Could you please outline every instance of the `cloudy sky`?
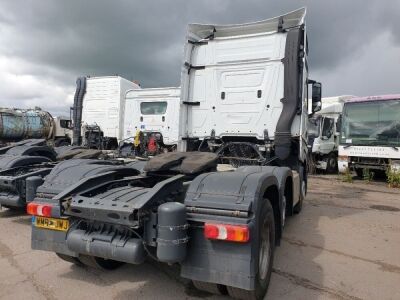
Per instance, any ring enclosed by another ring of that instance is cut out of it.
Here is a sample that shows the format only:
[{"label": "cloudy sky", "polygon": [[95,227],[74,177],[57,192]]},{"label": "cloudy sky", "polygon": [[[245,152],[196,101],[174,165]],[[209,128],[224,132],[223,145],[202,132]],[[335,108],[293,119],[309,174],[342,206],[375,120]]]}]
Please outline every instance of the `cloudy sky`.
[{"label": "cloudy sky", "polygon": [[389,93],[400,93],[400,0],[377,1],[371,0],[316,0],[312,1],[264,0],[72,0],[0,0],[0,106],[25,107],[40,106],[56,114],[68,112],[74,94],[76,77],[83,75],[101,76],[118,74],[129,79],[136,79],[145,87],[178,86],[180,81],[180,68],[186,25],[190,23],[217,23],[221,24],[249,22],[269,18],[305,6],[308,10],[306,19],[310,43],[310,77],[322,81],[324,96],[332,96],[345,94],[366,95]]}]

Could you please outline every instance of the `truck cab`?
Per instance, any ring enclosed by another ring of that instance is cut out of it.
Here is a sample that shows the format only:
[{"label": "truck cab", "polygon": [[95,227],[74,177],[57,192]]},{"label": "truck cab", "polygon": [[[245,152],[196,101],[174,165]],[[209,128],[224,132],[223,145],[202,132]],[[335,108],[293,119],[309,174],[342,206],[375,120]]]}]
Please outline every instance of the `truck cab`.
[{"label": "truck cab", "polygon": [[397,94],[393,95],[389,95],[362,97],[353,98],[345,102],[343,110],[339,150],[339,171],[343,173],[350,169],[356,171],[357,175],[361,177],[364,169],[374,172],[385,172],[389,169],[394,170],[400,170],[400,95]]},{"label": "truck cab", "polygon": [[[340,120],[343,104],[339,102],[325,107],[316,113],[310,116],[308,122],[308,146],[312,159],[312,163],[317,169],[325,171],[329,173],[333,173],[337,172],[338,147],[339,143]],[[325,101],[322,98],[322,103]]]},{"label": "truck cab", "polygon": [[122,150],[123,154],[128,154],[133,151],[132,155],[144,156],[155,155],[164,152],[172,151],[176,150],[178,142],[179,121],[180,107],[180,88],[174,87],[167,87],[165,88],[159,88],[137,89],[127,91],[126,96],[126,102],[124,122],[124,132]]},{"label": "truck cab", "polygon": [[58,117],[54,117],[54,140],[55,146],[64,146],[71,145],[72,139],[72,122],[70,118],[71,117],[61,116],[56,116]]}]

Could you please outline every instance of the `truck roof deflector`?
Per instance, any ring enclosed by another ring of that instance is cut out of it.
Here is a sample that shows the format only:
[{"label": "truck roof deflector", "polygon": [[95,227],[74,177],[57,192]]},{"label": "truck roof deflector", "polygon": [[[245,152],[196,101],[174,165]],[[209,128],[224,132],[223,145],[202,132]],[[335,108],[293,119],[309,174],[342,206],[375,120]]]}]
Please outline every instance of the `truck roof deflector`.
[{"label": "truck roof deflector", "polygon": [[190,24],[188,28],[188,33],[192,42],[201,40],[210,39],[217,37],[225,37],[263,33],[270,31],[271,32],[275,32],[278,30],[280,22],[282,25],[282,30],[300,26],[304,24],[304,20],[306,13],[306,9],[304,7],[280,16],[269,19],[256,22],[242,24],[222,25]]}]

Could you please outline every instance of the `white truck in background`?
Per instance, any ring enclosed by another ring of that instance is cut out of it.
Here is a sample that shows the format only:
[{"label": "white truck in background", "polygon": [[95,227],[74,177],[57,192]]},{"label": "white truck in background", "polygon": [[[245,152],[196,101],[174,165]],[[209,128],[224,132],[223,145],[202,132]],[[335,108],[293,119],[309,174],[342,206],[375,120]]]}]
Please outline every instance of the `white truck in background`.
[{"label": "white truck in background", "polygon": [[342,111],[344,101],[353,97],[354,96],[339,96],[337,97],[331,97],[323,98],[321,110],[314,114],[310,115],[308,122],[308,140],[309,154],[311,154],[311,159],[310,163],[311,167],[331,173],[337,173],[337,167],[340,125],[339,122]]},{"label": "white truck in background", "polygon": [[72,137],[72,132],[71,127],[72,123],[70,117],[64,116],[58,116],[53,118],[54,124],[54,145],[57,146],[64,146],[71,145]]},{"label": "white truck in background", "polygon": [[166,87],[164,88],[132,89],[126,92],[126,100],[123,135],[123,142],[126,154],[132,154],[142,156],[154,155],[162,152],[175,151],[178,143],[179,127],[180,105],[180,87]]},{"label": "white truck in background", "polygon": [[375,172],[385,172],[389,168],[393,170],[400,171],[400,94],[388,95],[352,98],[344,103],[341,126],[338,167],[339,165],[339,172],[344,173],[350,170],[355,170],[359,177],[363,177],[363,169],[367,169]]},{"label": "white truck in background", "polygon": [[130,81],[119,76],[105,76],[101,77],[78,77],[73,110],[74,131],[73,142],[76,145],[82,145],[90,148],[109,149],[115,149],[122,138],[125,112],[125,97],[126,91],[133,89],[140,89],[140,86],[134,82]]}]

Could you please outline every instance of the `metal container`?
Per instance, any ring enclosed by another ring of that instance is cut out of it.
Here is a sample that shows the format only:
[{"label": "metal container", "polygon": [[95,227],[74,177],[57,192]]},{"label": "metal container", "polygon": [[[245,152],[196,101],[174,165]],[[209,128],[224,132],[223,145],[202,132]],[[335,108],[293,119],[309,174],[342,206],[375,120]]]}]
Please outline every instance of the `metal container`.
[{"label": "metal container", "polygon": [[51,114],[45,111],[39,110],[6,109],[0,109],[0,140],[15,141],[31,138],[43,138],[48,139],[52,138],[54,127],[54,123]]},{"label": "metal container", "polygon": [[157,244],[157,257],[161,262],[172,263],[182,262],[186,256],[188,239],[187,232],[186,207],[182,203],[176,202],[170,202],[162,204],[158,208]]}]

